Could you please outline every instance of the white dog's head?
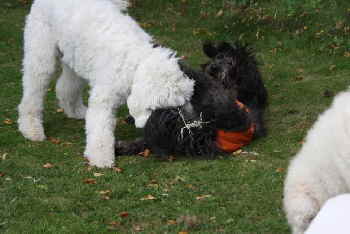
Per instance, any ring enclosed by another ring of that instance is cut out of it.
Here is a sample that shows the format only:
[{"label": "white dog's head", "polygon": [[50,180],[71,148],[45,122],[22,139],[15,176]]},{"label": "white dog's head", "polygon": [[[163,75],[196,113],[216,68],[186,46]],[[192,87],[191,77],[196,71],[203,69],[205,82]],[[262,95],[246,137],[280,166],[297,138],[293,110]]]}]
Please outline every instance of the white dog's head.
[{"label": "white dog's head", "polygon": [[178,63],[178,58],[176,58],[173,51],[163,48],[155,48],[150,56],[140,64],[136,72],[131,91],[131,93],[127,101],[130,114],[134,117],[136,127],[143,127],[154,109],[162,108],[180,106],[189,101],[193,93],[194,81],[190,79],[182,72]]}]

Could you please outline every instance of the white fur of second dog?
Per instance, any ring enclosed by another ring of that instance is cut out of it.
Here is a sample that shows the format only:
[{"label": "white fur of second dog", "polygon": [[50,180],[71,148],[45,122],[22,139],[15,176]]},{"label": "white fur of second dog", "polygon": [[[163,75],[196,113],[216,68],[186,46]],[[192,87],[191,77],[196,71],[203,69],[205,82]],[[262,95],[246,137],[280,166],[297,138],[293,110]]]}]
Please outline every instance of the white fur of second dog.
[{"label": "white fur of second dog", "polygon": [[[79,119],[86,118],[86,127],[87,141],[84,155],[89,159],[91,165],[102,167],[111,167],[114,163],[114,132],[116,121],[114,114],[115,109],[127,102],[130,113],[135,119],[136,127],[142,127],[153,110],[158,108],[183,105],[192,97],[194,83],[181,71],[174,51],[161,47],[153,48],[152,37],[142,30],[139,26],[125,11],[128,4],[123,0],[35,0],[26,21],[24,33],[23,86],[23,95],[19,108],[19,129],[26,138],[35,141],[41,141],[45,139],[42,116],[44,96],[57,66],[57,60],[62,64],[62,73],[57,82],[56,92],[60,107],[64,109],[66,116]],[[90,85],[90,96],[88,102],[88,108],[83,104],[82,90],[86,82]]]},{"label": "white fur of second dog", "polygon": [[340,194],[346,193],[350,193],[350,94],[349,90],[336,96],[330,108],[320,115],[317,121],[308,133],[305,142],[300,151],[291,162],[287,174],[284,187],[284,207],[288,221],[294,234],[302,234],[327,200]]}]

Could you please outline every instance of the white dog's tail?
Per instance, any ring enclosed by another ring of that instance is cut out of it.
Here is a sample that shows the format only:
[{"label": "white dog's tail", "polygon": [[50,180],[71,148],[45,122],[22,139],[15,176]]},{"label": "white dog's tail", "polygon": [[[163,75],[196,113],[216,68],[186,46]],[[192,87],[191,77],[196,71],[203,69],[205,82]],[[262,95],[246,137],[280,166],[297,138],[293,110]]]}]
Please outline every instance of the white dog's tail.
[{"label": "white dog's tail", "polygon": [[109,0],[112,2],[117,5],[118,8],[122,11],[124,11],[128,8],[129,4],[128,0]]}]

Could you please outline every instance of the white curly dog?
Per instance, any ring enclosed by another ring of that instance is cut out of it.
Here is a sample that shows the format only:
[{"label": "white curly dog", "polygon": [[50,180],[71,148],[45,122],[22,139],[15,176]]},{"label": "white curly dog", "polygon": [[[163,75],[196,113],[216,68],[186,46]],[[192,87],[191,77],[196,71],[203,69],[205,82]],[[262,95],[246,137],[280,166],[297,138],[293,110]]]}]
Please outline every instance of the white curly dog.
[{"label": "white curly dog", "polygon": [[341,194],[350,192],[350,94],[350,90],[337,95],[331,107],[322,114],[308,133],[304,145],[300,151],[291,162],[288,171],[284,187],[284,207],[288,221],[294,234],[302,234],[307,228],[316,215],[327,200]]},{"label": "white curly dog", "polygon": [[[68,117],[80,119],[85,118],[86,122],[87,143],[84,155],[89,159],[90,164],[99,167],[111,167],[114,163],[114,132],[116,124],[114,113],[115,109],[127,102],[130,113],[135,119],[136,127],[143,127],[152,111],[158,108],[183,105],[192,97],[194,83],[181,70],[178,64],[178,59],[172,50],[160,47],[154,48],[151,37],[125,12],[128,2],[120,0],[35,0],[26,21],[24,33],[23,86],[23,95],[19,108],[19,129],[26,138],[35,141],[43,141],[45,137],[42,121],[43,100],[49,84],[56,69],[58,60],[62,65],[62,73],[57,81],[56,92],[60,106],[65,112]],[[88,102],[88,108],[83,104],[82,91],[86,80],[90,87],[90,94]]]}]

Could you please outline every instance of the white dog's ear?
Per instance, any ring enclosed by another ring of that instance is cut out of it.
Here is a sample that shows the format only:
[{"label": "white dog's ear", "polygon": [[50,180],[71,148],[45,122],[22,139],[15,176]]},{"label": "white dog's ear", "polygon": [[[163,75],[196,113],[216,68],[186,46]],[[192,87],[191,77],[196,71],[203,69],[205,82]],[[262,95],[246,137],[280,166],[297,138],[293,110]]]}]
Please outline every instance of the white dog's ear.
[{"label": "white dog's ear", "polygon": [[129,97],[127,101],[127,105],[129,110],[130,115],[134,118],[135,122],[135,126],[138,128],[143,128],[152,112],[150,109],[146,109],[146,103],[142,102],[142,97],[139,96],[132,93]]}]

